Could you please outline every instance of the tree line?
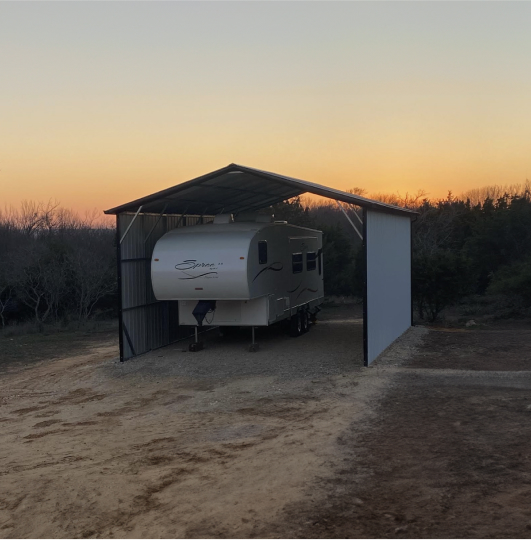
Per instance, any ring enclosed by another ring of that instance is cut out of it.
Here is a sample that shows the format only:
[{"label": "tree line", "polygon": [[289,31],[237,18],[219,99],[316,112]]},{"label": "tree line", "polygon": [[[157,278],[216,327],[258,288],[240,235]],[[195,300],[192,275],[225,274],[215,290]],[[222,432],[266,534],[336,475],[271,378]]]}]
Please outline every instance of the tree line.
[{"label": "tree line", "polygon": [[[429,200],[422,191],[413,196],[377,194],[370,197],[415,210],[418,214],[413,222],[413,299],[418,318],[434,321],[444,308],[469,295],[506,295],[517,309],[531,308],[531,188],[529,182],[520,186],[482,188],[459,197],[449,194],[445,199]],[[54,203],[24,202],[19,209],[10,208],[0,213],[0,323],[2,327],[31,319],[40,327],[48,323],[83,323],[95,316],[117,316],[119,302],[116,279],[116,241],[114,228],[100,225],[96,213],[83,217]],[[271,207],[277,219],[284,219],[293,224],[323,230],[325,294],[363,296],[363,257],[361,241],[336,203],[298,198]],[[359,224],[354,207],[343,207],[355,225]],[[355,188],[351,192],[364,195],[363,190]]]},{"label": "tree line", "polygon": [[[370,198],[411,209],[418,213],[412,224],[413,255],[412,266],[412,289],[414,306],[418,318],[435,321],[443,309],[470,295],[491,296],[504,294],[514,308],[514,313],[530,313],[531,303],[531,186],[528,180],[525,184],[506,186],[490,186],[474,190],[457,197],[449,193],[445,199],[429,200],[421,190],[413,196],[407,195],[372,194]],[[361,296],[363,292],[363,256],[360,242],[350,225],[336,205],[328,202],[312,203],[298,198],[275,206],[276,214],[292,223],[321,229],[324,234],[324,248],[325,291],[329,294],[354,295]],[[350,192],[364,195],[363,190],[354,189]]]},{"label": "tree line", "polygon": [[413,297],[420,317],[426,316],[434,321],[442,310],[466,295],[505,295],[511,299],[515,308],[520,308],[523,312],[531,306],[531,189],[527,182],[521,191],[511,194],[506,192],[494,199],[488,196],[480,202],[472,203],[470,197],[465,200],[448,195],[446,199],[435,202],[423,201],[416,210],[420,213],[413,225]]},{"label": "tree line", "polygon": [[117,305],[116,282],[116,265],[113,229],[97,225],[97,217],[95,213],[81,217],[72,211],[61,207],[56,203],[38,203],[25,201],[19,209],[10,208],[0,213],[0,322],[2,326],[31,319],[40,327],[47,323],[60,323],[75,322],[81,325],[94,315],[96,309],[105,310],[110,314],[115,314]]}]

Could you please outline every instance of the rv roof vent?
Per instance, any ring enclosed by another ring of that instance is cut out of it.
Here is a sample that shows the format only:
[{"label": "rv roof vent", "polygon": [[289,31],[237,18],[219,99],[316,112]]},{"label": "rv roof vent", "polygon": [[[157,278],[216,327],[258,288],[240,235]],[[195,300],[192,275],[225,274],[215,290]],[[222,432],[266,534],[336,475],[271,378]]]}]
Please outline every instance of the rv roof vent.
[{"label": "rv roof vent", "polygon": [[232,214],[219,214],[214,217],[214,219],[213,223],[216,224],[225,224],[230,223],[233,221]]},{"label": "rv roof vent", "polygon": [[279,224],[287,224],[288,222],[284,220],[275,220],[274,223]]}]

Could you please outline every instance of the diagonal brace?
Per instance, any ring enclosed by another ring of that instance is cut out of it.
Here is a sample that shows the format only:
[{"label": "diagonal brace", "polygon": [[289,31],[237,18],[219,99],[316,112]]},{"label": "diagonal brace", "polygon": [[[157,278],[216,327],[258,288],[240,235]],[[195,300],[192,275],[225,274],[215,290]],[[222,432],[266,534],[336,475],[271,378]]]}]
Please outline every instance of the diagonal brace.
[{"label": "diagonal brace", "polygon": [[345,216],[360,238],[363,242],[363,237],[362,235],[356,226],[350,218],[345,210],[341,204],[337,199],[336,202],[338,206]]}]

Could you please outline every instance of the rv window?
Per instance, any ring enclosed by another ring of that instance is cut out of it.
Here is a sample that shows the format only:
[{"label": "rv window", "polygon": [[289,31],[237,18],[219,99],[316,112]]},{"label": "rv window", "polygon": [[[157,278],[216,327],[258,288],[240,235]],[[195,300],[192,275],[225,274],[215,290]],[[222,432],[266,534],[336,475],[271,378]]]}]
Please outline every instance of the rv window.
[{"label": "rv window", "polygon": [[307,271],[312,271],[316,269],[316,253],[314,252],[308,252],[306,256],[306,267]]},{"label": "rv window", "polygon": [[302,253],[296,253],[292,254],[292,269],[293,273],[301,273],[303,270],[303,258]]},{"label": "rv window", "polygon": [[258,252],[259,264],[266,264],[267,262],[267,241],[259,241],[258,244]]}]

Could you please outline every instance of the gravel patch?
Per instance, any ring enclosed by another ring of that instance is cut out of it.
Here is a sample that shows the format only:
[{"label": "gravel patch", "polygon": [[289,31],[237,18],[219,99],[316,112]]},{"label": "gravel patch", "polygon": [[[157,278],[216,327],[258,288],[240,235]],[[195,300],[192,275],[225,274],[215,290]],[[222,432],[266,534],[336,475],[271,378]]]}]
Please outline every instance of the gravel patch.
[{"label": "gravel patch", "polygon": [[[308,380],[340,375],[360,370],[363,365],[363,319],[348,316],[348,309],[342,306],[338,309],[328,308],[323,311],[323,319],[309,329],[308,333],[296,338],[289,337],[281,326],[275,326],[256,329],[256,339],[260,347],[259,351],[252,353],[247,350],[251,340],[250,329],[243,329],[232,335],[221,336],[217,329],[204,333],[205,349],[195,353],[187,351],[190,341],[184,341],[156,350],[123,363],[114,363],[109,366],[111,376],[120,377],[135,375],[142,378],[152,378],[173,376],[216,381],[232,379],[236,377],[271,377],[276,381],[300,379]],[[345,332],[346,324],[350,325],[350,331]]]},{"label": "gravel patch", "polygon": [[378,368],[382,367],[399,366],[406,364],[417,351],[418,347],[422,345],[424,340],[428,337],[430,330],[423,326],[415,326],[410,328],[386,349],[372,362],[370,367]]}]

